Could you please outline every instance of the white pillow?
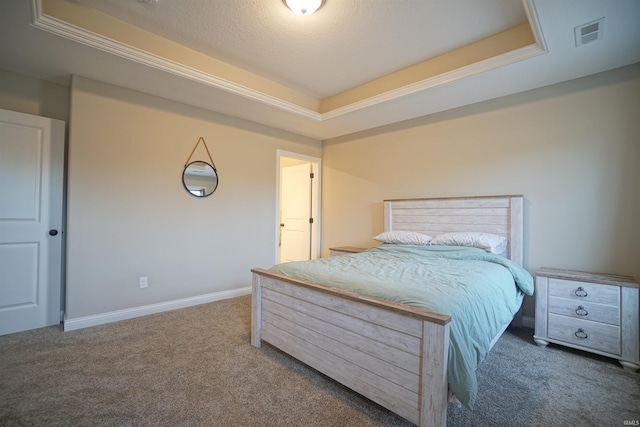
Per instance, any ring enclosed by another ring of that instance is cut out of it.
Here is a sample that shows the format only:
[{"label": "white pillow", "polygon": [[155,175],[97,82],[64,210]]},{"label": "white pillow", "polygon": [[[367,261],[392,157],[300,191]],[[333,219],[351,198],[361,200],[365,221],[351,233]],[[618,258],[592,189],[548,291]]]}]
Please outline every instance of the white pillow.
[{"label": "white pillow", "polygon": [[384,243],[397,244],[420,245],[428,245],[431,240],[431,236],[425,234],[409,231],[386,231],[372,238],[375,240]]},{"label": "white pillow", "polygon": [[430,245],[440,245],[467,246],[480,248],[492,253],[501,254],[506,250],[508,240],[504,237],[493,234],[480,232],[455,232],[453,233],[446,233],[438,235],[431,240]]}]

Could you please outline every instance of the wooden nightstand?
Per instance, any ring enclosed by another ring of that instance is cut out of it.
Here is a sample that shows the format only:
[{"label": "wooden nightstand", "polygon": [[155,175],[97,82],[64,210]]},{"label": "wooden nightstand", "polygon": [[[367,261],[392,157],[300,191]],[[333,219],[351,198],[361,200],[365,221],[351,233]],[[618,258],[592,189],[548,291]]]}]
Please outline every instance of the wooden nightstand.
[{"label": "wooden nightstand", "polygon": [[542,268],[536,272],[535,343],[544,347],[550,342],[618,359],[623,368],[634,371],[640,368],[639,322],[639,285],[632,277],[546,268]]},{"label": "wooden nightstand", "polygon": [[335,256],[344,255],[363,252],[367,249],[365,248],[356,247],[350,246],[343,246],[339,247],[334,247],[329,249],[330,253],[330,256]]}]

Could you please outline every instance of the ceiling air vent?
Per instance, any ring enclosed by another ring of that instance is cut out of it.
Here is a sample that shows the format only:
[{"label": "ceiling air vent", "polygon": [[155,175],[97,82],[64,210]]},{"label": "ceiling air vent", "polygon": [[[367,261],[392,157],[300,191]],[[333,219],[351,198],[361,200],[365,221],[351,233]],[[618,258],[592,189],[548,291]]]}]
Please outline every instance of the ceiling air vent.
[{"label": "ceiling air vent", "polygon": [[575,33],[575,37],[576,47],[578,47],[603,38],[603,34],[604,24],[604,16],[602,18],[580,26],[574,29]]}]

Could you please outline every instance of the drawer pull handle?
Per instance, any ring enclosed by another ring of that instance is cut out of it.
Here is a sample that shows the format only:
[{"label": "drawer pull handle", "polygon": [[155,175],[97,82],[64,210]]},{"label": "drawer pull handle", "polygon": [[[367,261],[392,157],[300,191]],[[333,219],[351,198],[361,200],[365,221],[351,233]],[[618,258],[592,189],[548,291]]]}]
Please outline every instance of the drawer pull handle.
[{"label": "drawer pull handle", "polygon": [[579,316],[586,316],[588,315],[588,311],[582,306],[578,306],[578,307],[575,311],[575,313]]},{"label": "drawer pull handle", "polygon": [[587,291],[585,291],[583,287],[578,287],[574,294],[579,297],[587,297],[588,295]]},{"label": "drawer pull handle", "polygon": [[577,338],[583,340],[588,338],[588,336],[586,332],[581,328],[574,333],[574,334]]}]

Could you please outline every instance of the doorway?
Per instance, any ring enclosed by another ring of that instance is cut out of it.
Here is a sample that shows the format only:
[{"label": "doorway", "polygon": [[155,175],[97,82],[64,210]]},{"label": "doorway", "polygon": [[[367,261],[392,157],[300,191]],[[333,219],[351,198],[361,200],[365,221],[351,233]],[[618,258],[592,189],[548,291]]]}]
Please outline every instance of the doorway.
[{"label": "doorway", "polygon": [[284,151],[277,150],[277,209],[276,240],[277,244],[276,253],[276,263],[290,261],[310,260],[318,258],[320,253],[319,231],[320,219],[320,173],[321,159]]}]

